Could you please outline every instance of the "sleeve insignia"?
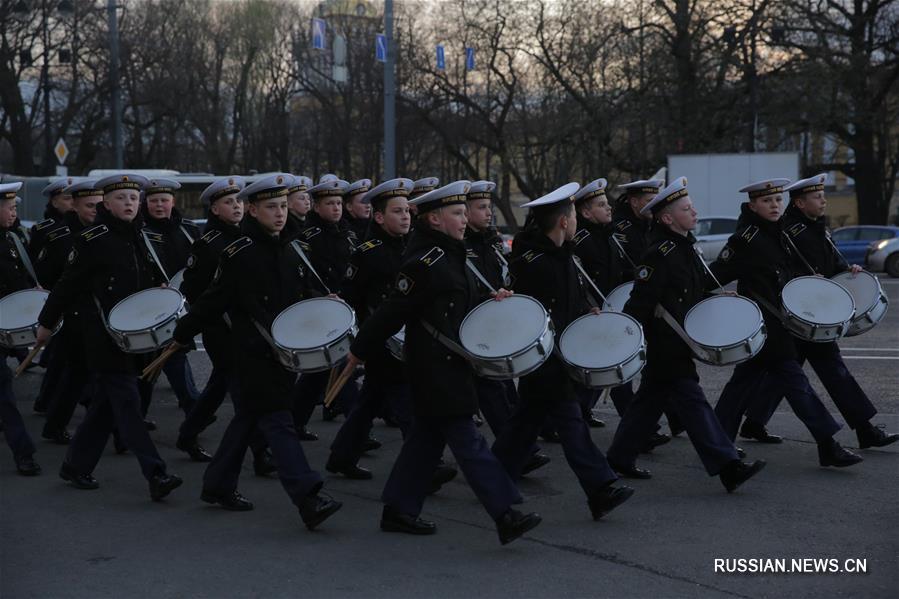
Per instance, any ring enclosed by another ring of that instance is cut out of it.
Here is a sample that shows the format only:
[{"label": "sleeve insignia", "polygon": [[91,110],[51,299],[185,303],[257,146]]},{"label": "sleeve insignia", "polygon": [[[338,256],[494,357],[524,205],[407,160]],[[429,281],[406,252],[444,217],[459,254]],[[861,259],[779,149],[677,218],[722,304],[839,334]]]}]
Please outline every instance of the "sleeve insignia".
[{"label": "sleeve insignia", "polygon": [[613,237],[620,243],[628,243],[628,239],[626,235],[619,233],[613,233]]},{"label": "sleeve insignia", "polygon": [[303,236],[308,240],[309,240],[321,233],[321,228],[317,227],[311,227],[303,231]]},{"label": "sleeve insignia", "polygon": [[148,240],[154,243],[158,243],[160,244],[164,243],[164,239],[161,233],[154,232],[144,228],[143,232],[146,236]]},{"label": "sleeve insignia", "polygon": [[396,283],[396,289],[402,294],[406,295],[410,292],[414,285],[414,281],[407,275],[403,273],[400,273],[397,278]]},{"label": "sleeve insignia", "polygon": [[466,250],[466,254],[467,258],[477,258],[478,256],[476,252],[472,249],[471,248],[467,248]]},{"label": "sleeve insignia", "polygon": [[55,224],[55,220],[52,218],[48,218],[34,225],[34,230],[39,231]]},{"label": "sleeve insignia", "polygon": [[355,276],[359,269],[354,265],[350,263],[347,267],[345,274],[345,278],[349,280],[353,280]]},{"label": "sleeve insignia", "polygon": [[577,232],[573,238],[575,245],[578,245],[588,237],[591,235],[587,229],[582,229]]},{"label": "sleeve insignia", "polygon": [[755,225],[751,225],[742,233],[741,237],[747,242],[751,242],[760,229]]},{"label": "sleeve insignia", "polygon": [[653,269],[651,266],[642,265],[636,270],[635,275],[636,280],[643,281],[648,281],[652,275]]},{"label": "sleeve insignia", "polygon": [[47,239],[48,243],[66,236],[70,235],[70,230],[68,226],[64,226],[55,230],[48,234]]},{"label": "sleeve insignia", "polygon": [[356,249],[361,252],[365,252],[370,250],[383,244],[380,239],[371,239],[361,244]]},{"label": "sleeve insignia", "polygon": [[86,230],[81,233],[82,237],[89,242],[109,232],[108,226],[102,224]]},{"label": "sleeve insignia", "polygon": [[197,259],[195,254],[190,254],[187,260],[186,264],[187,268],[192,268],[196,265]]},{"label": "sleeve insignia", "polygon": [[429,251],[419,260],[427,266],[431,266],[441,259],[444,255],[444,250],[436,246]]},{"label": "sleeve insignia", "polygon": [[666,240],[658,247],[659,251],[663,256],[667,256],[676,246],[674,242],[670,240]]},{"label": "sleeve insignia", "polygon": [[224,258],[231,258],[239,252],[254,243],[249,237],[241,237],[241,238],[231,243],[223,251]]},{"label": "sleeve insignia", "polygon": [[632,223],[628,220],[622,220],[615,224],[615,228],[622,232],[626,231],[626,230],[632,226]]},{"label": "sleeve insignia", "polygon": [[795,238],[806,229],[806,224],[798,222],[787,228],[787,232],[791,237]]},{"label": "sleeve insignia", "polygon": [[522,258],[528,263],[532,262],[538,258],[543,255],[542,252],[536,252],[533,250],[529,250],[523,254],[522,253]]},{"label": "sleeve insignia", "polygon": [[77,253],[76,249],[73,248],[69,253],[67,259],[68,264],[73,264],[75,261],[77,257]]},{"label": "sleeve insignia", "polygon": [[721,261],[726,262],[730,260],[734,253],[732,248],[726,244],[721,251],[718,257]]},{"label": "sleeve insignia", "polygon": [[204,234],[200,239],[206,243],[210,243],[214,240],[221,235],[221,231],[213,229]]}]

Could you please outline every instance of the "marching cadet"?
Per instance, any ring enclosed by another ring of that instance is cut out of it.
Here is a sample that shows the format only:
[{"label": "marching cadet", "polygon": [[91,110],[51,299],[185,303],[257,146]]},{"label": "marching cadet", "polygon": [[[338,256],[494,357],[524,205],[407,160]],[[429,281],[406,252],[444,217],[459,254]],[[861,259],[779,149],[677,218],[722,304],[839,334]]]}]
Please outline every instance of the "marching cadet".
[{"label": "marching cadet", "polygon": [[[365,242],[358,245],[350,260],[340,294],[353,308],[361,324],[365,323],[369,316],[392,293],[402,262],[410,221],[407,197],[412,188],[412,180],[400,178],[384,182],[365,194],[362,201],[372,208],[374,216]],[[335,437],[326,467],[329,472],[342,474],[350,479],[371,479],[372,475],[370,471],[357,465],[368,444],[373,420],[387,404],[404,437],[408,434],[412,422],[410,390],[403,363],[382,345],[369,356],[366,366],[366,373],[358,401]]]},{"label": "marching cadet", "polygon": [[[622,283],[634,280],[634,265],[639,264],[650,242],[650,230],[653,220],[651,213],[644,213],[643,209],[659,192],[665,184],[663,180],[657,179],[639,180],[616,186],[624,192],[618,200],[613,221],[613,234],[615,239],[625,252],[624,261],[622,265]],[[610,397],[619,416],[623,415],[633,399],[633,380],[610,390]],[[671,441],[669,436],[658,432],[659,426],[651,436],[645,450]],[[684,430],[673,412],[665,412],[671,434],[677,434]]]},{"label": "marching cadet", "polygon": [[354,182],[347,187],[345,198],[345,210],[344,217],[350,228],[355,234],[358,241],[361,242],[367,238],[367,230],[371,219],[372,209],[371,204],[363,201],[363,199],[372,186],[372,181],[369,179],[361,179]]},{"label": "marching cadet", "polygon": [[412,219],[411,230],[415,229],[417,222],[417,206],[410,201],[437,188],[440,182],[438,178],[434,177],[426,177],[413,181],[413,189],[409,196]]},{"label": "marching cadet", "polygon": [[279,479],[308,529],[313,529],[343,506],[320,492],[323,485],[321,476],[309,466],[294,427],[290,407],[290,392],[295,377],[278,362],[273,344],[265,332],[283,309],[316,293],[311,289],[308,269],[291,244],[296,235],[287,228],[287,175],[277,174],[265,177],[242,189],[236,198],[248,201],[248,215],[243,222],[244,236],[229,244],[222,253],[219,267],[211,286],[191,304],[190,312],[180,320],[174,333],[176,346],[186,347],[196,334],[220,323],[226,313],[231,323],[230,344],[234,363],[241,366],[236,371],[240,392],[234,395],[235,413],[205,474],[201,499],[235,511],[252,510],[254,505],[237,491],[239,475],[248,444],[257,428],[261,430],[273,452]]},{"label": "marching cadet", "polygon": [[[33,226],[27,240],[28,252],[38,276],[38,282],[45,289],[50,289],[60,273],[49,273],[38,267],[43,250],[48,241],[56,241],[63,238],[69,234],[64,216],[71,211],[73,201],[71,196],[63,191],[75,181],[72,177],[55,179],[42,190],[42,194],[48,198],[44,213],[44,219]],[[40,388],[34,403],[34,411],[38,413],[46,413],[52,399],[59,389],[59,383],[65,363],[65,357],[61,351],[56,351],[62,344],[61,338],[54,336],[50,341],[40,357],[40,365],[47,369],[41,382]]]},{"label": "marching cadet", "polygon": [[[311,250],[309,258],[317,275],[325,286],[328,293],[338,293],[357,239],[354,232],[342,218],[343,199],[348,183],[335,177],[310,188],[308,192],[312,199],[313,207],[307,218],[307,227],[299,237]],[[300,374],[295,390],[295,413],[297,428],[302,430],[301,437],[305,440],[317,439],[316,435],[306,430],[311,414],[322,399],[329,376],[329,371]],[[338,409],[347,414],[352,407],[358,390],[354,382],[345,386],[334,405],[340,408],[323,408],[323,415],[326,420],[333,419]]]},{"label": "marching cadet", "polygon": [[[244,201],[237,195],[246,186],[243,178],[233,175],[216,180],[201,193],[200,200],[207,208],[207,221],[204,234],[192,246],[180,290],[191,305],[212,283],[224,249],[242,236],[240,224],[244,214]],[[224,400],[225,394],[231,392],[232,398],[240,392],[236,377],[229,328],[225,320],[222,318],[202,328],[203,345],[212,363],[212,370],[205,388],[180,427],[176,447],[185,452],[196,462],[209,462],[213,457],[198,443],[198,436],[215,418],[215,412]],[[250,447],[253,453],[254,472],[261,477],[275,472],[275,468],[263,436],[257,431],[250,440]]]},{"label": "marching cadet", "polygon": [[288,189],[288,219],[292,221],[294,229],[300,232],[306,228],[306,217],[311,208],[311,202],[307,190],[313,185],[310,177],[293,175],[292,183]]},{"label": "marching cadet", "polygon": [[[466,203],[468,220],[464,239],[468,258],[492,289],[509,288],[511,281],[508,265],[502,254],[502,239],[493,225],[492,194],[497,185],[492,181],[476,181],[471,184]],[[505,381],[490,380],[476,375],[479,408],[497,438],[510,421],[513,410],[513,404],[517,404],[517,397],[510,399],[509,394],[515,391],[514,384],[509,384]],[[529,462],[522,469],[522,476],[546,465],[551,459],[543,453],[535,442],[531,447]],[[483,286],[482,293],[486,294],[491,291],[483,281],[478,282]]]},{"label": "marching cadet", "polygon": [[763,379],[767,388],[778,397],[785,396],[796,414],[809,430],[818,444],[819,462],[821,466],[847,467],[862,461],[861,457],[842,448],[833,436],[841,427],[829,413],[811,386],[799,362],[795,340],[782,321],[779,308],[781,290],[793,277],[797,259],[784,235],[781,220],[783,188],[790,182],[786,179],[774,179],[752,183],[739,191],[748,194],[749,201],[742,204],[736,232],[732,235],[711,268],[722,285],[738,279],[738,293],[757,302],[762,310],[767,331],[767,339],[759,353],[749,360],[736,366],[717,403],[715,412],[730,439],[735,439],[741,417],[756,396]]},{"label": "marching cadet", "polygon": [[320,176],[319,181],[319,185],[321,184],[341,180],[335,174],[331,173],[327,173]]},{"label": "marching cadet", "polygon": [[[788,236],[790,248],[798,253],[801,264],[810,266],[815,274],[829,278],[846,270],[856,274],[862,270],[861,266],[848,264],[830,240],[825,224],[826,199],[824,190],[825,174],[798,181],[784,188],[790,195],[790,201],[781,220],[784,233]],[[899,434],[886,434],[882,428],[873,425],[870,421],[878,412],[844,363],[837,342],[815,343],[795,338],[800,365],[808,360],[849,426],[856,431],[860,448],[881,447],[899,441]],[[763,393],[749,410],[740,432],[740,436],[766,442],[780,443],[781,438],[768,433],[765,426],[782,399],[774,395],[769,402],[763,401]]]},{"label": "marching cadet", "polygon": [[[88,386],[89,376],[82,349],[83,326],[81,320],[85,309],[90,310],[91,305],[77,305],[66,306],[61,330],[54,336],[55,343],[59,343],[59,353],[62,358],[57,367],[61,367],[60,381],[51,395],[42,434],[43,438],[59,444],[68,444],[71,439],[66,427]],[[79,180],[66,188],[63,193],[72,197],[72,210],[63,215],[65,226],[45,235],[45,245],[38,254],[35,269],[45,289],[52,289],[63,273],[75,240],[84,229],[93,225],[97,214],[97,207],[103,200],[103,191],[98,187],[96,179]],[[56,362],[51,360],[46,374],[49,375]]]},{"label": "marching cadet", "polygon": [[[144,223],[143,232],[152,244],[161,264],[164,276],[169,279],[185,268],[192,245],[201,235],[199,228],[190,220],[183,217],[175,205],[175,192],[182,186],[177,181],[166,179],[151,179],[144,193],[145,199],[142,208]],[[168,359],[163,369],[178,399],[179,406],[187,416],[199,396],[190,365],[187,359],[187,351],[182,351]],[[144,408],[145,416],[148,406],[151,392],[149,388],[143,397],[146,404]]]},{"label": "marching cadet", "polygon": [[[624,476],[646,479],[652,477],[650,472],[636,466],[635,460],[664,410],[674,413],[683,425],[708,474],[718,476],[728,492],[732,492],[766,465],[761,459],[748,464],[739,459],[738,451],[716,417],[700,386],[692,351],[673,327],[681,327],[688,310],[705,297],[714,284],[693,247],[697,213],[688,194],[686,177],[678,177],[644,206],[643,211],[655,219],[652,240],[636,271],[635,285],[624,311],[638,320],[644,328],[647,344],[647,362],[641,374],[640,387],[620,423],[608,453],[610,464]],[[661,316],[665,310],[675,322],[667,322]]]},{"label": "marching cadet", "polygon": [[[458,330],[465,315],[480,300],[476,280],[466,267],[466,251],[463,241],[466,226],[465,203],[470,185],[469,181],[457,181],[416,198],[420,222],[407,247],[406,257],[396,281],[396,289],[363,325],[352,345],[348,363],[351,368],[380,351],[387,339],[406,325],[405,354],[413,400],[414,420],[382,494],[384,505],[380,526],[383,531],[413,534],[432,534],[436,532],[436,523],[421,518],[420,514],[434,474],[446,445],[450,447],[470,486],[496,524],[501,544],[509,543],[540,523],[540,517],[534,513],[524,515],[510,507],[522,499],[513,482],[477,430],[472,418],[478,408],[473,369],[466,359],[449,348],[458,345]],[[508,296],[509,292],[501,289],[495,297],[499,300]]]},{"label": "marching cadet", "polygon": [[[529,452],[543,423],[548,420],[558,434],[566,459],[587,497],[588,506],[594,520],[598,520],[631,497],[634,489],[613,485],[617,478],[600,450],[593,442],[578,399],[574,383],[558,355],[551,355],[539,368],[519,379],[519,394],[521,401],[510,422],[494,442],[493,451],[513,478],[517,477],[529,458]],[[578,183],[570,183],[521,206],[531,209],[529,228],[517,234],[514,240],[510,264],[516,292],[526,294],[538,300],[548,312],[558,335],[575,319],[590,311],[598,313],[599,309],[589,307],[574,262],[571,242],[577,229],[577,214],[574,207],[574,195],[579,189]]]},{"label": "marching cadet", "polygon": [[[33,288],[34,285],[24,267],[20,251],[24,246],[19,239],[17,243],[12,238],[17,216],[18,190],[23,186],[21,182],[0,184],[0,298],[20,290]],[[0,348],[0,415],[0,419],[4,426],[4,436],[12,452],[18,473],[24,476],[40,475],[41,469],[33,457],[36,449],[17,407],[12,385],[13,374],[7,363],[7,355],[11,355],[8,349]]]},{"label": "marching cadet", "polygon": [[166,473],[166,466],[149,436],[142,418],[138,385],[136,356],[125,353],[116,346],[106,329],[106,316],[117,302],[138,291],[152,287],[162,282],[141,236],[137,222],[141,191],[149,181],[140,175],[122,174],[103,178],[95,184],[104,192],[103,209],[99,210],[95,225],[82,230],[69,254],[67,267],[52,291],[39,316],[38,341],[47,341],[68,306],[83,306],[83,352],[93,380],[93,395],[86,415],[71,441],[59,475],[78,489],[96,489],[99,485],[92,473],[114,428],[137,459],[148,482],[151,499],[159,501],[183,483],[180,477]]}]

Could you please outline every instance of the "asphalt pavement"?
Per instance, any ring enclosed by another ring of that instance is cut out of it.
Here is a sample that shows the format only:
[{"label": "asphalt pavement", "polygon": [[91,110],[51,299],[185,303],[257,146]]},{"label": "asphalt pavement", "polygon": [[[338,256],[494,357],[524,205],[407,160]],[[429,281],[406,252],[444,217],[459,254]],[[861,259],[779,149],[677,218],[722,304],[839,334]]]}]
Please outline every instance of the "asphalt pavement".
[{"label": "asphalt pavement", "polygon": [[[376,477],[371,481],[352,481],[326,475],[326,491],[345,503],[343,509],[314,532],[306,531],[276,479],[256,478],[248,458],[239,489],[257,505],[253,512],[233,513],[199,502],[203,465],[191,462],[173,446],[182,416],[165,378],[159,383],[150,415],[160,426],[152,435],[171,470],[186,481],[163,503],[152,503],[134,456],[114,454],[111,442],[95,473],[102,487],[94,492],[70,489],[56,476],[66,448],[39,440],[42,418],[31,411],[41,372],[24,374],[13,384],[20,408],[38,445],[37,458],[45,473],[30,479],[17,476],[7,451],[0,460],[0,598],[188,597],[646,597],[806,597],[893,598],[899,596],[899,445],[862,452],[865,462],[845,470],[819,468],[814,440],[783,401],[768,429],[786,438],[782,446],[742,442],[750,457],[768,460],[767,469],[729,496],[716,478],[708,478],[684,434],[639,461],[654,472],[653,480],[626,482],[637,490],[632,499],[600,522],[591,521],[584,497],[557,444],[541,444],[553,461],[521,483],[526,509],[541,513],[543,525],[509,546],[500,547],[493,524],[461,477],[427,500],[423,516],[437,521],[436,536],[417,537],[379,532],[380,492],[401,442],[399,432],[377,421],[374,433],[385,445],[361,461]],[[840,342],[847,363],[880,411],[873,421],[899,432],[899,279],[883,281],[893,305],[885,320],[870,333]],[[344,419],[323,423],[317,411],[310,426],[322,439],[303,444],[311,463],[323,471],[329,445]],[[706,394],[714,404],[732,369],[701,366],[700,373]],[[619,419],[610,404],[599,404],[596,412],[608,425],[592,433],[599,447],[607,449]],[[200,442],[214,450],[232,411],[227,402]],[[190,359],[199,384],[210,374],[206,354],[194,351]],[[858,447],[854,433],[845,427],[836,437],[848,448]],[[787,572],[716,572],[716,561],[724,569],[794,569]],[[810,369],[806,369],[829,409],[843,421]]]}]

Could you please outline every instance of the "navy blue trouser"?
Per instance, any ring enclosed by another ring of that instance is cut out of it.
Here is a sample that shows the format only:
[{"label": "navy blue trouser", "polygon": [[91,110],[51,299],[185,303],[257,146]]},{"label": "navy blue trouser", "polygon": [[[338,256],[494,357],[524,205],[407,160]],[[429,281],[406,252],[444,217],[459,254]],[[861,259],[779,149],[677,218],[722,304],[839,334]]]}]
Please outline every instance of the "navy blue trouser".
[{"label": "navy blue trouser", "polygon": [[[800,366],[807,359],[851,430],[867,424],[878,412],[854,377],[845,365],[836,342],[822,343],[801,342],[797,340],[797,345],[800,355]],[[762,387],[757,400],[752,402],[746,413],[746,419],[762,425],[766,425],[778,407],[783,397],[767,384]]]},{"label": "navy blue trouser", "polygon": [[765,400],[774,394],[778,397],[785,397],[794,412],[807,428],[817,442],[825,441],[831,438],[841,427],[829,413],[811,386],[799,363],[793,359],[763,362],[752,360],[738,364],[735,368],[731,378],[724,388],[715,408],[715,412],[730,439],[735,439],[743,415],[751,405],[761,397]]},{"label": "navy blue trouser", "polygon": [[415,516],[420,514],[434,473],[441,459],[445,445],[449,447],[468,483],[490,516],[496,520],[508,511],[511,505],[521,501],[520,493],[502,465],[489,448],[485,439],[480,434],[470,415],[435,418],[416,417],[409,434],[405,440],[382,493],[382,501],[399,512]]},{"label": "navy blue trouser", "polygon": [[292,414],[287,410],[264,413],[249,409],[236,397],[232,397],[235,402],[235,414],[228,426],[217,450],[204,475],[203,489],[207,492],[223,495],[229,494],[237,489],[240,472],[249,443],[256,431],[260,431],[270,447],[277,466],[277,473],[283,487],[295,505],[300,506],[305,497],[318,491],[322,485],[321,475],[310,467],[297,434]]},{"label": "navy blue trouser", "polygon": [[70,445],[65,459],[78,473],[91,474],[99,461],[109,437],[115,429],[123,442],[137,459],[144,477],[148,479],[157,474],[165,474],[166,467],[146,429],[141,412],[141,400],[138,390],[136,374],[123,373],[92,373],[93,397],[84,419],[78,428]]},{"label": "navy blue trouser", "polygon": [[[330,374],[328,370],[320,372],[310,373],[304,373],[299,376],[294,386],[293,411],[296,424],[298,428],[304,428],[308,423],[316,407],[322,402]],[[336,409],[345,414],[350,413],[357,400],[359,392],[354,379],[352,377],[338,394],[332,405]]]},{"label": "navy blue trouser", "polygon": [[56,336],[60,338],[59,352],[65,354],[64,364],[60,381],[50,399],[47,411],[44,429],[45,435],[53,434],[66,429],[79,402],[85,399],[85,395],[90,395],[90,374],[85,361],[81,332],[81,328],[72,324],[72,320],[68,319],[64,321],[62,329]]},{"label": "navy blue trouser", "polygon": [[27,431],[22,417],[18,409],[12,387],[13,374],[6,362],[6,352],[0,352],[0,358],[2,362],[0,366],[0,420],[4,425],[4,434],[7,442],[15,458],[29,457],[35,453],[35,447],[31,438]]},{"label": "navy blue trouser", "polygon": [[64,331],[62,330],[51,338],[41,356],[41,365],[46,369],[40,385],[39,391],[35,400],[35,407],[44,411],[48,410],[52,403],[53,399],[63,386],[61,383],[67,358],[65,347],[65,343],[63,339]]},{"label": "navy blue trouser", "polygon": [[493,451],[511,477],[516,480],[531,456],[534,443],[541,428],[548,422],[558,433],[566,460],[588,497],[617,479],[602,452],[593,442],[589,428],[584,419],[581,405],[574,396],[558,400],[548,400],[529,396],[527,379],[522,379],[519,384],[521,402],[505,429],[493,444]]},{"label": "navy blue trouser", "polygon": [[739,458],[731,438],[725,431],[708,402],[697,380],[690,378],[681,378],[671,381],[659,382],[643,379],[634,399],[622,418],[608,452],[609,462],[624,467],[632,466],[647,440],[654,430],[663,412],[672,413],[679,419],[710,477],[719,474],[725,465]]},{"label": "navy blue trouser", "polygon": [[404,439],[408,436],[413,420],[411,402],[411,392],[408,384],[403,382],[395,383],[382,382],[368,375],[363,382],[358,401],[339,430],[331,446],[331,457],[340,464],[356,464],[364,451],[364,445],[369,436],[374,418],[383,411],[385,404],[389,407],[389,411],[400,429]]},{"label": "navy blue trouser", "polygon": [[188,350],[184,349],[173,354],[165,363],[162,370],[165,374],[178,400],[178,405],[187,415],[196,402],[200,394],[195,383],[191,367],[187,358]]}]

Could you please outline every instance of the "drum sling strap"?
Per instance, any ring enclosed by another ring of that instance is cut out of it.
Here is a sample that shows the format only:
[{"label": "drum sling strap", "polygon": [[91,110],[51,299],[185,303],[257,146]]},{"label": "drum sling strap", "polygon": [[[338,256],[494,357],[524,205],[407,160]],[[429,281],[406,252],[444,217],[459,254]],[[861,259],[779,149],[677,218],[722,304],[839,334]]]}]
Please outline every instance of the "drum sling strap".
[{"label": "drum sling strap", "polygon": [[470,360],[468,352],[460,345],[439,331],[432,325],[424,319],[422,318],[420,322],[426,331],[435,339],[448,349],[466,360]]},{"label": "drum sling strap", "polygon": [[472,260],[466,258],[466,266],[489,291],[495,294],[497,290],[491,285],[477,268],[471,261]]},{"label": "drum sling strap", "polygon": [[688,346],[691,350],[700,360],[709,361],[710,359],[708,352],[693,341],[682,327],[672,315],[661,304],[657,304],[655,310],[654,315],[664,320],[674,331]]},{"label": "drum sling strap", "polygon": [[753,290],[748,290],[747,297],[755,301],[763,307],[767,311],[778,319],[784,327],[788,328],[782,310],[779,310],[768,301],[752,291]]},{"label": "drum sling strap", "polygon": [[159,269],[161,273],[167,282],[171,280],[164,268],[145,230],[141,230],[141,234],[144,241],[153,260]]},{"label": "drum sling strap", "polygon": [[302,249],[297,241],[295,240],[290,243],[292,247],[306,265],[318,280],[322,286],[326,294],[330,295],[331,291],[319,275]]},{"label": "drum sling strap", "polygon": [[11,239],[16,248],[19,253],[20,259],[26,270],[35,283],[39,287],[39,283],[35,271],[28,255],[21,241],[17,235],[9,231],[6,236]]}]

